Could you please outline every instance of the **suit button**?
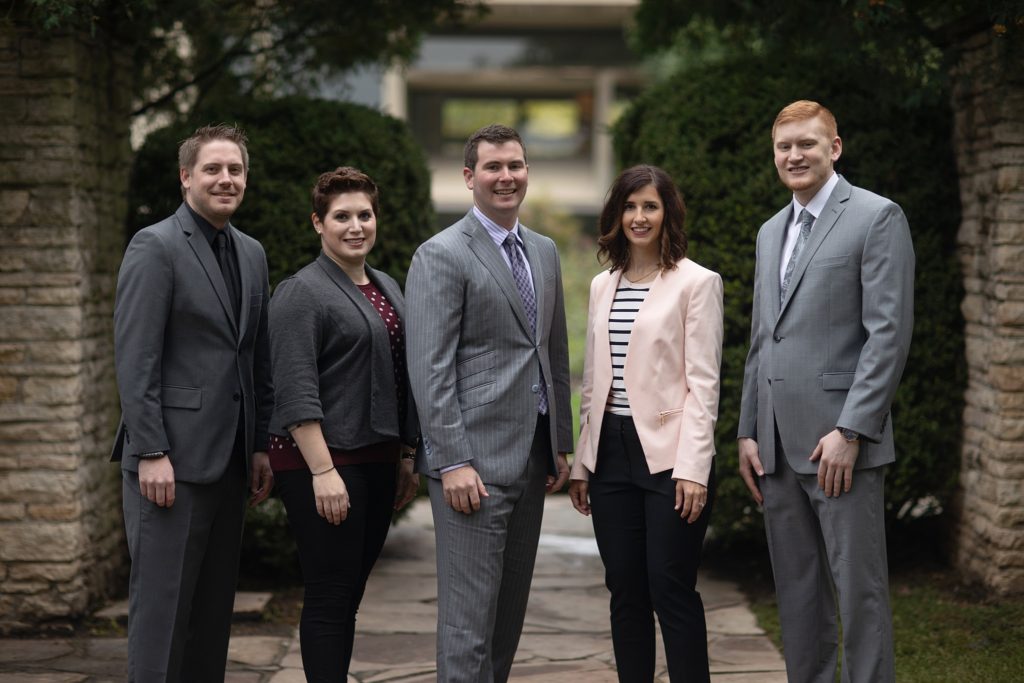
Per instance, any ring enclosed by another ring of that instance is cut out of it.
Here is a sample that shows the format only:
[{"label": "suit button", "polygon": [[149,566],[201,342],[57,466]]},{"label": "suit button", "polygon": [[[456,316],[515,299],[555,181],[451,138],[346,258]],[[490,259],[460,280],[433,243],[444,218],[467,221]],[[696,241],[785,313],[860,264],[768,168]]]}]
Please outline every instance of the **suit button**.
[{"label": "suit button", "polygon": [[776,343],[778,343],[782,341],[783,339],[784,338],[778,335],[775,335],[773,338]]},{"label": "suit button", "polygon": [[233,400],[237,402],[240,401],[241,397],[241,394],[237,392],[233,394]]},{"label": "suit button", "polygon": [[540,388],[538,384],[533,384],[531,387],[531,391],[534,393],[539,393]]}]

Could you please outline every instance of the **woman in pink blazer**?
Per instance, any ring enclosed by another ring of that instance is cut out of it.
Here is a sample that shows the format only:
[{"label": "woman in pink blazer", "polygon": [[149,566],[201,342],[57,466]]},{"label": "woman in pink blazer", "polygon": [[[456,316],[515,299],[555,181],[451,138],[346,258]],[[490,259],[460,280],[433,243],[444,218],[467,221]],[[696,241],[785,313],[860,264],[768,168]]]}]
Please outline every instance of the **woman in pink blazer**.
[{"label": "woman in pink blazer", "polygon": [[591,283],[579,435],[569,491],[574,507],[584,515],[592,515],[595,535],[605,568],[610,600],[612,636],[619,681],[633,683],[655,679],[655,612],[661,626],[670,681],[709,681],[705,618],[702,601],[696,589],[696,575],[714,493],[714,430],[718,409],[723,330],[723,284],[720,276],[686,258],[685,205],[671,178],[659,168],[644,165],[627,169],[613,183],[600,218],[599,257],[610,268],[596,276]]}]

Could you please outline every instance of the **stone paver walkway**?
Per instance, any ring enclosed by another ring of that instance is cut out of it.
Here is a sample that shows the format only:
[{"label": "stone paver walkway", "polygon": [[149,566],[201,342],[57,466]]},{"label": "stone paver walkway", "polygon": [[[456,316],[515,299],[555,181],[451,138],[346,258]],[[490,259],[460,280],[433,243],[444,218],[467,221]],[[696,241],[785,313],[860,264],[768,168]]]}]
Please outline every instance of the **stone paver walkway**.
[{"label": "stone paver walkway", "polygon": [[[511,676],[513,681],[612,683],[616,682],[608,621],[608,597],[589,519],[576,514],[565,496],[549,497],[525,628]],[[369,582],[359,618],[350,683],[424,683],[435,680],[434,667],[436,588],[433,530],[428,501],[421,500],[391,532],[383,554]],[[736,586],[702,575],[699,584],[707,613],[713,683],[785,683],[784,664],[778,652],[759,628]],[[0,683],[104,683],[124,680],[125,646],[124,638],[94,638],[86,639],[0,639]],[[237,636],[231,639],[227,683],[304,683],[297,635],[293,637]],[[659,681],[667,682],[660,642],[658,647]]]}]

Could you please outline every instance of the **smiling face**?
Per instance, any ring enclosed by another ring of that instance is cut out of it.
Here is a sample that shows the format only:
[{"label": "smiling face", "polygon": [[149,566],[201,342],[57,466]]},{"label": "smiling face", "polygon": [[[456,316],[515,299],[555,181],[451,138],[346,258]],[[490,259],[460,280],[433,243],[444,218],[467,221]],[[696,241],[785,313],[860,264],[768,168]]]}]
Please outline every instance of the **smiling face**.
[{"label": "smiling face", "polygon": [[841,139],[837,136],[830,137],[825,124],[819,116],[778,124],[773,136],[774,161],[780,178],[784,185],[791,190],[801,204],[806,205],[816,194],[832,175],[834,162],[839,159],[842,151]]},{"label": "smiling face", "polygon": [[228,140],[215,139],[200,147],[194,166],[189,169],[180,169],[180,179],[188,205],[216,227],[222,228],[238,208],[243,198],[246,185],[246,173],[242,152],[237,144]]},{"label": "smiling face", "polygon": [[312,221],[316,230],[321,237],[322,247],[326,255],[344,268],[345,266],[360,268],[365,264],[365,259],[375,243],[376,231],[376,217],[369,196],[362,192],[350,192],[337,195],[332,199],[323,219],[319,218],[316,213],[312,214]]},{"label": "smiling face", "polygon": [[643,254],[648,258],[657,259],[660,253],[660,245],[664,215],[664,206],[656,187],[652,184],[643,187],[628,196],[623,206],[622,223],[622,231],[629,243],[633,256],[632,261],[636,262],[636,255]]},{"label": "smiling face", "polygon": [[467,188],[472,190],[475,205],[489,218],[499,225],[511,229],[517,220],[519,207],[525,197],[528,183],[528,169],[523,148],[519,143],[513,141],[496,144],[482,140],[477,147],[478,158],[474,169],[464,168],[463,173]]}]

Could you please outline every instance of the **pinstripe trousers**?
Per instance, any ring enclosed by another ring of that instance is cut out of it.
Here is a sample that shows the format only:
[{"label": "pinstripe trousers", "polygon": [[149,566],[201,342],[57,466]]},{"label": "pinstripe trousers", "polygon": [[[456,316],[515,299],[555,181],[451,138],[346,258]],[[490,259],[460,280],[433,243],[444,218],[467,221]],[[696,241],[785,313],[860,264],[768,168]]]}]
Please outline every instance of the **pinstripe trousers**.
[{"label": "pinstripe trousers", "polygon": [[454,510],[446,503],[441,481],[430,477],[428,484],[436,534],[438,587],[437,680],[444,683],[504,683],[508,678],[521,633],[532,579],[543,512],[546,479],[552,459],[547,417],[541,417],[538,422],[526,468],[518,478],[506,487],[486,483],[488,497],[482,498],[480,510],[468,515]]}]

